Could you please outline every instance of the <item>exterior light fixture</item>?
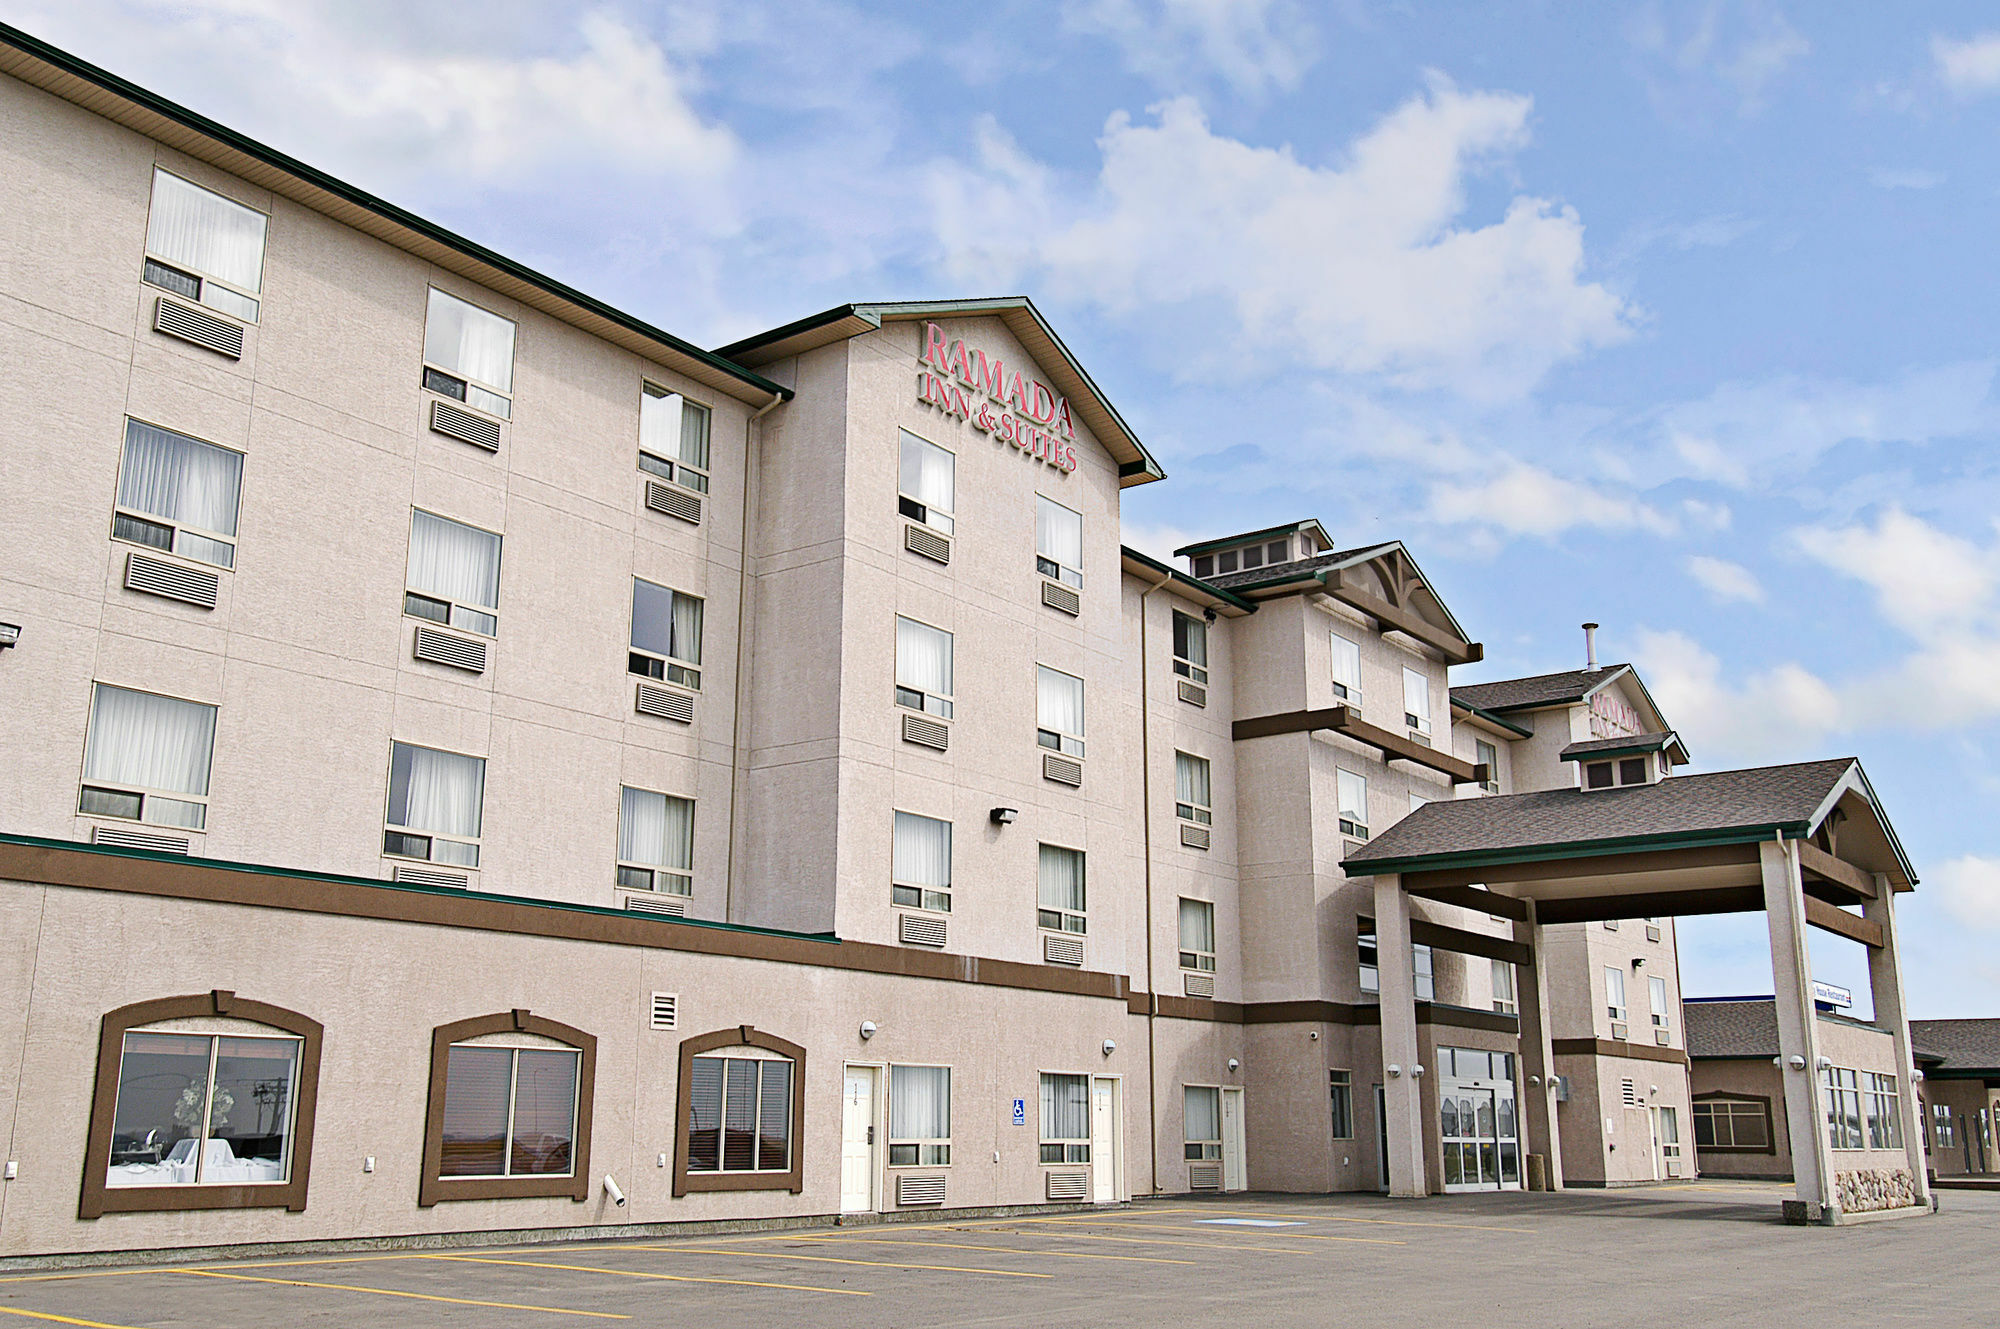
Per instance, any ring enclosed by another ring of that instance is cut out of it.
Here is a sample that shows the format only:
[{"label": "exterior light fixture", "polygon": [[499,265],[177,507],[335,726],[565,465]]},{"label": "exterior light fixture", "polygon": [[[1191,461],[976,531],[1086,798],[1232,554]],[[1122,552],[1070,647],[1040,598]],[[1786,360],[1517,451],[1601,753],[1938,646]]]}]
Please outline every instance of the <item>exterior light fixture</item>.
[{"label": "exterior light fixture", "polygon": [[21,628],[18,624],[8,623],[0,623],[0,651],[17,645],[21,634]]},{"label": "exterior light fixture", "polygon": [[1227,1068],[1229,1072],[1234,1073],[1239,1069],[1240,1065],[1239,1061],[1234,1058],[1230,1058],[1227,1062]]},{"label": "exterior light fixture", "polygon": [[997,825],[1011,825],[1018,819],[1018,810],[1011,807],[996,807],[990,810],[990,820]]},{"label": "exterior light fixture", "polygon": [[1643,968],[1646,962],[1644,957],[1635,957],[1631,963],[1634,970]]},{"label": "exterior light fixture", "polygon": [[1824,1071],[1830,1069],[1833,1064],[1830,1058],[1823,1055],[1817,1058],[1817,1069]]},{"label": "exterior light fixture", "polygon": [[1541,1077],[1538,1075],[1529,1075],[1528,1082],[1531,1087],[1539,1086],[1541,1083]]},{"label": "exterior light fixture", "polygon": [[1425,1067],[1421,1064],[1414,1064],[1411,1068],[1411,1074],[1413,1078],[1421,1078],[1425,1073]]},{"label": "exterior light fixture", "polygon": [[1115,1040],[1107,1038],[1102,1042],[1102,1052],[1104,1056],[1109,1057],[1116,1051],[1116,1045]]},{"label": "exterior light fixture", "polygon": [[1391,1078],[1399,1078],[1403,1072],[1401,1065],[1392,1063],[1386,1067],[1386,1073]]},{"label": "exterior light fixture", "polygon": [[1320,1036],[1319,1031],[1313,1030],[1309,1032],[1309,1041],[1319,1041]]},{"label": "exterior light fixture", "polygon": [[859,1037],[865,1041],[873,1037],[877,1030],[877,1025],[872,1021],[863,1021],[859,1028]]},{"label": "exterior light fixture", "polygon": [[1792,1070],[1796,1071],[1800,1071],[1804,1070],[1806,1066],[1806,1059],[1801,1055],[1794,1054],[1787,1058],[1787,1063]]}]

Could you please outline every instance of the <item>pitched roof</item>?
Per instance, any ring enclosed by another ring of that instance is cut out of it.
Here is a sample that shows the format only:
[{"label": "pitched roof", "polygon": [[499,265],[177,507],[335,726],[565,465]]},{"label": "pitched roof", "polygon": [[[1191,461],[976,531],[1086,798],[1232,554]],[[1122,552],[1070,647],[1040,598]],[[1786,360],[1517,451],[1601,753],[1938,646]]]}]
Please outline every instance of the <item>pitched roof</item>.
[{"label": "pitched roof", "polygon": [[1362,556],[1391,548],[1395,542],[1386,542],[1377,545],[1324,553],[1308,558],[1281,564],[1214,576],[1204,579],[1215,585],[1233,588],[1266,584],[1278,584],[1309,576],[1321,570],[1354,562]]},{"label": "pitched roof", "polygon": [[1321,523],[1316,518],[1299,521],[1250,532],[1226,536],[1182,546],[1174,551],[1176,557],[1192,556],[1218,549],[1245,544],[1278,535],[1288,535],[1303,531],[1310,534],[1325,547],[1330,547],[1332,542]]},{"label": "pitched roof", "polygon": [[1129,546],[1122,546],[1122,567],[1127,574],[1163,576],[1166,580],[1160,584],[1169,584],[1189,599],[1235,618],[1256,612],[1257,605],[1207,581],[1190,576]]},{"label": "pitched roof", "polygon": [[1452,699],[1470,707],[1495,713],[1580,702],[1632,668],[1629,664],[1607,664],[1595,670],[1578,670],[1484,683],[1456,686],[1451,689]]},{"label": "pitched roof", "polygon": [[[1780,1049],[1774,997],[1762,997],[1683,1000],[1684,1041],[1690,1059],[1757,1059],[1778,1057]],[[1886,1036],[1886,1032],[1866,1022],[1825,1011],[1816,1011],[1817,1020],[1871,1030]]]},{"label": "pitched roof", "polygon": [[1560,760],[1573,760],[1582,757],[1616,753],[1635,753],[1657,751],[1679,741],[1671,730],[1651,733],[1611,737],[1574,742],[1564,747],[1559,754]]},{"label": "pitched roof", "polygon": [[1988,1076],[2000,1071],[2000,1018],[1963,1018],[1959,1019],[1913,1020],[1909,1023],[1914,1050],[1941,1059],[1941,1064],[1925,1073],[1949,1077],[1956,1072],[1985,1072]]}]

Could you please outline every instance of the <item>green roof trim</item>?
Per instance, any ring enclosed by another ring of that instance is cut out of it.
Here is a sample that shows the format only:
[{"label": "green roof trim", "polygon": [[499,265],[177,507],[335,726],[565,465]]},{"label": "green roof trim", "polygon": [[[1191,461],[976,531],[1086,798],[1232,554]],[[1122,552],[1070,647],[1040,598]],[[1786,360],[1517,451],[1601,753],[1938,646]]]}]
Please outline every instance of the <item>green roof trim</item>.
[{"label": "green roof trim", "polygon": [[1510,721],[1495,713],[1465,703],[1453,697],[1450,704],[1459,711],[1471,715],[1497,727],[1507,730],[1523,738],[1533,738],[1533,731]]},{"label": "green roof trim", "polygon": [[1134,560],[1158,572],[1167,574],[1172,582],[1183,584],[1248,613],[1255,613],[1258,607],[1256,603],[1245,599],[1224,588],[1218,587],[1182,572],[1129,546],[1121,546],[1123,556]]},{"label": "green roof trim", "polygon": [[1340,865],[1348,876],[1368,876],[1556,860],[1570,860],[1608,856],[1634,851],[1663,851],[1727,844],[1753,844],[1772,839],[1781,832],[1792,838],[1804,838],[1810,829],[1805,822],[1792,822],[1699,831],[1680,831],[1600,839],[1584,844],[1556,844],[1366,860],[1344,859]]},{"label": "green roof trim", "polygon": [[1292,534],[1309,529],[1316,530],[1331,549],[1331,541],[1321,523],[1316,519],[1305,520],[1188,545],[1174,551],[1176,557],[1193,556],[1212,551],[1251,543],[1274,536]]},{"label": "green roof trim", "polygon": [[511,259],[343,181],[6,24],[0,22],[0,41],[44,62],[392,222],[639,335],[703,363],[765,393],[789,401],[792,390]]}]

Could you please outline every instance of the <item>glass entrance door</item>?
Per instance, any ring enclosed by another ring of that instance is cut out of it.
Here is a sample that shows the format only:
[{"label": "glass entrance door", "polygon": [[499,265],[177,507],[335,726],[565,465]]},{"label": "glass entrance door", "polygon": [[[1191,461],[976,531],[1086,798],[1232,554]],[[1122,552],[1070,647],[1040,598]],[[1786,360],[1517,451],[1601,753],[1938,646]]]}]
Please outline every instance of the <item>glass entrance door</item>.
[{"label": "glass entrance door", "polygon": [[1459,1049],[1439,1049],[1439,1115],[1444,1187],[1448,1192],[1520,1188],[1519,1135],[1511,1054]]}]

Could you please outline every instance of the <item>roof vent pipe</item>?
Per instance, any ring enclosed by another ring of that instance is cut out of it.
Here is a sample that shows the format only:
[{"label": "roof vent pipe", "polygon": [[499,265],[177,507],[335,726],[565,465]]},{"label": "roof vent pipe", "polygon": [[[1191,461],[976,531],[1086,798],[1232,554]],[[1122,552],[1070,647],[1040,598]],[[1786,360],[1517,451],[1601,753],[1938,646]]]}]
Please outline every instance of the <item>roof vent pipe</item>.
[{"label": "roof vent pipe", "polygon": [[1587,622],[1581,625],[1585,636],[1587,663],[1586,670],[1594,672],[1599,668],[1595,645],[1595,633],[1600,624],[1592,622]]}]

